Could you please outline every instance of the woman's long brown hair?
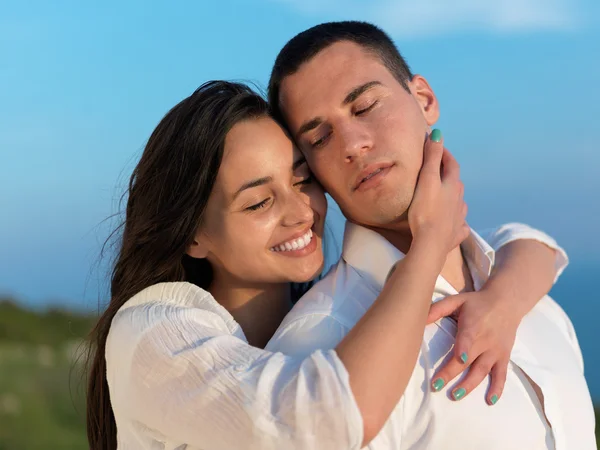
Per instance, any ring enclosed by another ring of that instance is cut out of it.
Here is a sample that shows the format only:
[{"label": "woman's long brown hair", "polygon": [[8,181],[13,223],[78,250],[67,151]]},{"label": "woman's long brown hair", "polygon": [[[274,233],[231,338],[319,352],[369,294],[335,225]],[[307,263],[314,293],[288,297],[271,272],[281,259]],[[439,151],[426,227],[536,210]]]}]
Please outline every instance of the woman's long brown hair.
[{"label": "woman's long brown hair", "polygon": [[88,442],[91,450],[112,450],[117,448],[117,429],[111,405],[106,373],[105,349],[111,323],[116,313],[127,300],[149,286],[162,282],[187,281],[207,289],[212,279],[212,271],[207,261],[192,259],[186,255],[186,250],[191,243],[201,220],[222,160],[225,138],[229,130],[238,122],[267,115],[268,107],[264,99],[242,84],[219,81],[213,81],[205,84],[169,111],[154,130],[130,179],[125,217],[116,262],[112,271],[110,290],[110,302],[90,334],[90,344],[86,415]]}]

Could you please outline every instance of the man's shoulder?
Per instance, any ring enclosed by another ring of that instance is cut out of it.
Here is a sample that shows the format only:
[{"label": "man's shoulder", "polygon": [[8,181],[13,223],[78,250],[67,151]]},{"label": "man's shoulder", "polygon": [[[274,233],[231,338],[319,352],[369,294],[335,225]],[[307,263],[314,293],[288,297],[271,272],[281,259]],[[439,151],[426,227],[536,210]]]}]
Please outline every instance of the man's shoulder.
[{"label": "man's shoulder", "polygon": [[281,351],[288,354],[305,355],[316,349],[329,349],[334,348],[350,329],[355,325],[378,295],[360,276],[351,266],[341,260],[300,299],[284,319],[266,349],[273,351]]},{"label": "man's shoulder", "polygon": [[378,294],[369,283],[362,278],[360,273],[341,258],[329,271],[326,275],[310,288],[295,305],[285,320],[292,320],[308,315],[319,315],[330,316],[352,327],[356,321],[356,315],[359,311],[361,317],[372,303]]}]

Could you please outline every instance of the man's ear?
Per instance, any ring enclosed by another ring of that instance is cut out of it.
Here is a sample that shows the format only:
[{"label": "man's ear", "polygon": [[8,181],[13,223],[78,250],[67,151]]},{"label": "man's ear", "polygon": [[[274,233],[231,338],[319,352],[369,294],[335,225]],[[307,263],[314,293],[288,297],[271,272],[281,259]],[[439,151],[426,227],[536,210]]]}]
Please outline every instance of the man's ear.
[{"label": "man's ear", "polygon": [[427,124],[430,126],[434,125],[439,119],[439,104],[435,95],[432,89],[425,78],[419,75],[415,75],[408,83],[411,92],[419,104]]},{"label": "man's ear", "polygon": [[204,234],[200,229],[196,234],[192,243],[187,249],[186,252],[190,257],[201,259],[206,258],[209,252],[208,245],[208,239],[205,233]]}]

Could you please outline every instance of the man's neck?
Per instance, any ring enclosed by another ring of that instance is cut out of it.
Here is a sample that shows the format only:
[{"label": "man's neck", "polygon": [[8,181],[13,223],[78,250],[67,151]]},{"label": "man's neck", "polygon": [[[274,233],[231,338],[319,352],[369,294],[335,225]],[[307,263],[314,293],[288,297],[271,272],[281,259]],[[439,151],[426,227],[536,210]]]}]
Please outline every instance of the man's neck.
[{"label": "man's neck", "polygon": [[471,274],[468,266],[463,256],[460,246],[452,250],[447,257],[441,273],[442,277],[455,288],[456,292],[469,292],[474,290],[474,287]]},{"label": "man's neck", "polygon": [[264,348],[292,306],[291,299],[290,284],[286,283],[255,286],[236,286],[230,281],[220,280],[216,277],[209,290],[213,296],[233,317],[241,327],[249,343],[255,347]]},{"label": "man's neck", "polygon": [[[474,290],[471,274],[462,253],[460,246],[449,252],[440,275],[455,288],[457,292],[466,292]],[[401,252],[407,254],[410,249],[413,238],[407,223],[406,226],[401,226],[394,230],[384,229],[375,229]]]}]

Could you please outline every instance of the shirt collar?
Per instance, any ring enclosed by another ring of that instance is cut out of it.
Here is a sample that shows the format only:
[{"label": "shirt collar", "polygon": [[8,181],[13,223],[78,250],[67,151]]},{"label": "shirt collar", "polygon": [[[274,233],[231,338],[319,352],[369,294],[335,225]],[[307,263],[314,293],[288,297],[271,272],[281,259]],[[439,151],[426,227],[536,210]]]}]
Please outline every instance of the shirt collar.
[{"label": "shirt collar", "polygon": [[[393,265],[406,255],[392,245],[388,240],[375,231],[347,221],[345,228],[342,255],[344,261],[358,271],[360,275],[378,290],[382,288]],[[493,249],[471,228],[470,236],[460,245],[474,280],[476,289],[479,289],[488,277],[494,264],[495,254]]]}]

